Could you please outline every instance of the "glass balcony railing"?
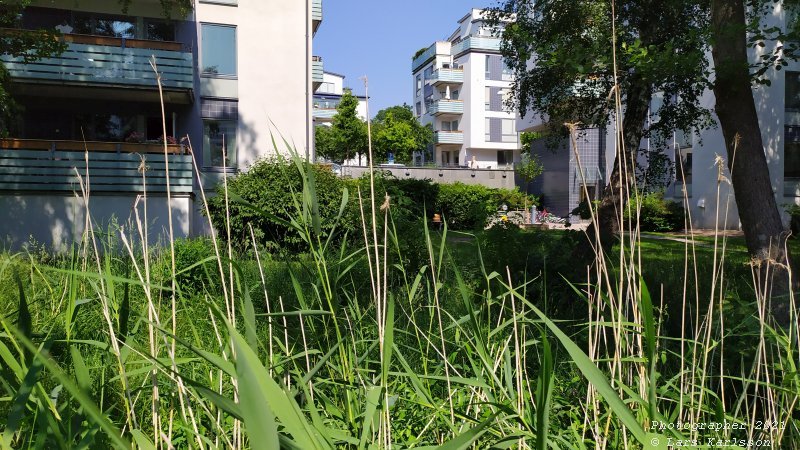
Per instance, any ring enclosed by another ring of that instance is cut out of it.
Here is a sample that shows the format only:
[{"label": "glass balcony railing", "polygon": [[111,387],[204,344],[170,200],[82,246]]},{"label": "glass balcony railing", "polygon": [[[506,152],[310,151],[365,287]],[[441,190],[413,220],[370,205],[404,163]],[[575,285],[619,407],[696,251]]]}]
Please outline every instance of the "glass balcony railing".
[{"label": "glass balcony railing", "polygon": [[451,54],[457,56],[470,50],[493,51],[500,51],[500,38],[494,37],[470,36],[453,45]]},{"label": "glass balcony railing", "polygon": [[194,81],[193,70],[193,56],[191,52],[182,48],[180,43],[159,41],[131,40],[107,37],[76,35],[65,35],[66,49],[61,55],[26,63],[22,58],[15,58],[8,55],[0,55],[0,59],[15,81],[29,80],[38,82],[45,81],[60,82],[81,85],[107,85],[144,87],[157,87],[156,75],[151,66],[150,61],[153,56],[160,72],[162,85],[166,89],[192,89]]},{"label": "glass balcony railing", "polygon": [[420,67],[425,63],[436,55],[436,43],[433,44],[423,52],[417,56],[412,60],[412,72],[416,71]]},{"label": "glass balcony railing", "polygon": [[464,139],[462,131],[436,131],[434,134],[434,140],[435,144],[455,144],[459,145],[464,143]]},{"label": "glass balcony railing", "polygon": [[430,83],[436,86],[447,84],[460,84],[464,82],[464,74],[463,69],[442,68],[435,71],[429,79]]},{"label": "glass balcony railing", "polygon": [[314,91],[322,84],[323,80],[323,71],[324,73],[323,65],[323,61],[322,57],[318,56],[312,56],[312,82],[314,85]]},{"label": "glass balcony railing", "polygon": [[436,116],[447,114],[463,114],[464,108],[463,101],[459,100],[452,100],[440,99],[442,100],[437,100],[432,103],[428,110],[429,114]]},{"label": "glass balcony railing", "polygon": [[333,109],[327,108],[316,108],[316,106],[313,110],[313,118],[318,121],[322,121],[323,122],[332,120],[335,115],[336,115],[337,111],[334,107]]},{"label": "glass balcony railing", "polygon": [[323,19],[323,9],[322,0],[312,0],[312,8],[311,13],[314,31],[315,33],[320,25]]}]

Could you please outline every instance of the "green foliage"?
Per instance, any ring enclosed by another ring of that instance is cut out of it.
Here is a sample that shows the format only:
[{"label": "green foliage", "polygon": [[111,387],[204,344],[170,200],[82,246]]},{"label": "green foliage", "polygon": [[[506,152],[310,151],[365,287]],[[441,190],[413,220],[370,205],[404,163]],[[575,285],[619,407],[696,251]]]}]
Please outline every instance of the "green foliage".
[{"label": "green foliage", "polygon": [[506,204],[510,210],[523,209],[536,203],[535,198],[516,190],[500,189],[489,188],[481,185],[469,185],[457,182],[456,183],[439,185],[439,193],[436,203],[436,211],[441,212],[451,229],[458,230],[471,230],[482,229],[489,217],[500,209],[501,205]]},{"label": "green foliage", "polygon": [[359,154],[366,154],[368,150],[367,124],[357,116],[359,101],[349,89],[345,89],[344,93],[337,107],[337,112],[334,116],[329,130],[322,130],[320,126],[315,130],[319,135],[315,140],[316,148],[318,154],[335,162],[340,163],[353,158]]},{"label": "green foliage", "polygon": [[675,165],[667,154],[660,150],[645,151],[645,159],[644,163],[637,161],[636,174],[637,182],[640,190],[645,194],[659,192],[667,188],[674,179],[675,175]]},{"label": "green foliage", "polygon": [[544,170],[544,167],[539,159],[538,155],[533,155],[528,151],[523,151],[520,162],[515,165],[515,172],[527,183],[531,182],[542,174]]},{"label": "green foliage", "polygon": [[[584,200],[579,203],[577,207],[570,212],[570,215],[575,215],[579,216],[583,220],[587,220],[591,219],[592,215],[590,208],[590,204],[588,200]],[[592,207],[596,210],[599,204],[599,200],[592,200]]]},{"label": "green foliage", "polygon": [[[249,228],[251,224],[258,241],[285,249],[297,249],[302,240],[286,222],[291,220],[295,205],[303,197],[303,180],[301,172],[295,164],[283,159],[262,159],[253,164],[247,171],[228,181],[231,238],[239,249],[252,247]],[[303,168],[313,174],[316,183],[319,219],[321,223],[319,238],[326,239],[337,224],[336,220],[341,204],[345,183],[326,166],[303,163]],[[226,237],[226,215],[224,185],[220,184],[217,188],[217,195],[210,198],[208,203],[212,221],[220,237]],[[355,221],[345,222],[346,228],[355,226]]]},{"label": "green foliage", "polygon": [[428,48],[429,47],[424,47],[422,48],[421,48],[416,52],[412,58],[412,60],[415,59],[424,53]]},{"label": "green foliage", "polygon": [[396,161],[402,163],[409,163],[415,151],[425,150],[433,141],[433,132],[431,127],[421,125],[413,113],[410,105],[404,104],[400,106],[393,106],[382,110],[378,112],[372,122],[373,144],[373,150],[377,159],[386,159],[389,153],[393,154]]},{"label": "green foliage", "polygon": [[636,205],[640,203],[641,207],[638,219],[638,223],[640,231],[659,232],[681,231],[685,226],[685,211],[682,205],[677,202],[664,200],[663,192],[654,192],[648,194],[642,195],[637,198],[632,198],[627,207],[624,214],[624,220],[636,223]]},{"label": "green foliage", "polygon": [[[33,62],[62,52],[66,45],[58,39],[60,34],[56,29],[25,31],[11,30],[20,26],[21,12],[30,4],[30,0],[12,0],[0,8],[0,53],[22,58],[26,62]],[[0,137],[6,137],[11,133],[16,132],[16,125],[18,124],[19,108],[10,93],[11,78],[5,66],[0,61]]]},{"label": "green foliage", "polygon": [[[185,17],[192,11],[194,4],[192,0],[158,0],[162,7],[162,15],[166,18],[173,18],[173,13],[177,12],[177,15],[181,18]],[[134,0],[118,0],[124,13],[127,13],[128,9]]]},{"label": "green foliage", "polygon": [[791,204],[789,205],[785,205],[785,211],[789,214],[790,220],[790,229],[792,233],[791,237],[796,238],[800,235],[800,205]]},{"label": "green foliage", "polygon": [[[0,448],[239,448],[336,449],[410,448],[446,450],[472,448],[594,448],[601,439],[607,448],[650,448],[653,438],[722,440],[771,437],[753,423],[768,420],[780,424],[782,436],[772,435],[774,448],[791,448],[800,438],[800,421],[796,416],[798,350],[793,336],[797,323],[784,330],[763,317],[763,299],[755,299],[745,243],[731,238],[720,266],[716,247],[697,245],[694,261],[683,260],[686,243],[645,239],[638,244],[640,265],[617,267],[586,283],[587,267],[578,267],[570,257],[577,233],[497,227],[480,233],[425,233],[408,244],[429,248],[428,263],[410,271],[394,242],[411,236],[395,235],[391,220],[437,196],[436,187],[423,181],[399,182],[378,173],[375,201],[407,195],[414,203],[389,203],[389,210],[377,210],[376,225],[387,237],[352,248],[314,239],[317,222],[318,188],[314,166],[295,165],[304,194],[287,209],[292,221],[284,224],[307,245],[293,261],[243,254],[210,262],[219,271],[197,272],[183,281],[203,287],[201,295],[181,285],[171,306],[170,272],[161,273],[175,256],[179,277],[214,251],[210,240],[175,241],[176,252],[134,250],[133,255],[112,247],[97,255],[89,247],[77,248],[71,258],[49,258],[45,264],[24,254],[0,253],[0,416],[4,419]],[[684,325],[670,335],[662,305],[678,309],[678,322],[707,323],[692,336]],[[725,282],[711,288],[712,276],[685,279],[684,263],[695,264],[699,274],[724,273]],[[668,426],[683,412],[689,417],[679,429],[657,430],[656,420]],[[132,326],[124,335],[117,334],[128,301]],[[650,297],[647,285],[661,285],[665,302]],[[714,430],[705,423],[739,423],[739,429]],[[375,249],[390,261],[366,261]],[[376,283],[386,288],[384,297],[369,289]],[[696,299],[679,297],[698,288]],[[710,308],[700,300],[720,297]],[[620,312],[617,299],[628,299]],[[638,275],[656,278],[646,284]],[[364,179],[349,182],[361,187]]]},{"label": "green foliage", "polygon": [[[514,20],[504,29],[501,50],[507,64],[515,74],[513,107],[524,113],[531,111],[547,116],[552,130],[559,132],[565,122],[579,122],[586,126],[605,126],[616,105],[607,99],[617,77],[623,102],[650,102],[653,92],[662,92],[664,100],[654,113],[648,132],[672,133],[676,129],[687,131],[712,124],[710,113],[698,102],[709,83],[706,30],[709,19],[707,4],[697,0],[674,0],[655,2],[644,0],[631,1],[616,9],[617,49],[612,47],[612,26],[608,3],[591,0],[548,0],[532,2],[524,0],[504,0],[489,13],[497,23],[513,14]],[[627,95],[632,81],[637,79],[650,87],[645,99]],[[536,54],[536,65],[528,65]]]}]

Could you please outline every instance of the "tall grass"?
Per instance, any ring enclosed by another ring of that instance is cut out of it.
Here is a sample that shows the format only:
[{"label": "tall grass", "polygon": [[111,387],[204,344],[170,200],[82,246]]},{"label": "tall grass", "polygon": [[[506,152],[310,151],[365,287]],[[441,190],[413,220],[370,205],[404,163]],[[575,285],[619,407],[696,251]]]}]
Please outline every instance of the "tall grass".
[{"label": "tall grass", "polygon": [[[798,427],[797,314],[788,328],[774,325],[764,292],[752,291],[754,328],[726,322],[725,237],[715,240],[711,292],[686,290],[683,300],[654,295],[642,280],[640,246],[622,245],[623,263],[588,266],[586,280],[573,280],[574,296],[586,302],[589,316],[580,324],[552,320],[533,286],[541,279],[515,279],[511,272],[486,272],[467,280],[461,268],[465,261],[451,257],[447,229],[440,234],[425,231],[429,262],[414,273],[391,261],[402,261],[390,197],[374,204],[359,191],[365,240],[359,247],[321,234],[313,173],[297,158],[294,165],[305,177],[303,192],[296,192],[290,225],[307,245],[306,263],[299,265],[270,254],[265,260],[254,242],[252,255],[221,254],[226,242],[209,241],[209,256],[187,262],[175,257],[181,246],[150,248],[146,223],[136,213],[130,224],[103,235],[90,229],[72,253],[44,263],[26,254],[4,255],[0,261],[0,284],[3,294],[0,345],[3,370],[0,412],[4,418],[3,448],[207,448],[632,448],[666,448],[667,442],[747,439],[772,441],[766,448],[795,448],[800,437]],[[664,302],[682,301],[682,336],[661,333]],[[684,272],[691,275],[693,260],[688,256]],[[691,232],[684,251],[693,255]],[[753,352],[736,348],[747,341]]]}]

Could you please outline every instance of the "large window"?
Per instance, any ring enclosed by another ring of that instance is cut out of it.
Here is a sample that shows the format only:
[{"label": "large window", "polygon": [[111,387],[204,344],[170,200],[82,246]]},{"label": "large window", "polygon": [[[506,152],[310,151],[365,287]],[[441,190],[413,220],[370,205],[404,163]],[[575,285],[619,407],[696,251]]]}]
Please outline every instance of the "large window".
[{"label": "large window", "polygon": [[501,127],[502,127],[502,142],[517,142],[516,123],[515,119],[503,119]]},{"label": "large window", "polygon": [[458,131],[458,126],[459,122],[458,120],[454,120],[452,121],[442,121],[441,126],[441,130],[444,131]]},{"label": "large window", "polygon": [[418,98],[421,94],[422,84],[422,80],[421,75],[417,75],[416,78],[416,95]]},{"label": "large window", "polygon": [[497,162],[498,166],[505,166],[512,165],[514,161],[513,160],[513,150],[501,150],[497,152]]},{"label": "large window", "polygon": [[147,19],[145,23],[146,35],[146,39],[150,40],[165,41],[176,41],[176,31],[174,22],[163,20],[151,19]]},{"label": "large window", "polygon": [[511,68],[504,64],[503,66],[501,78],[502,78],[502,81],[513,81],[513,72]]},{"label": "large window", "polygon": [[690,185],[692,182],[692,137],[691,133],[687,133],[677,130],[674,134],[675,166],[675,177],[678,184],[685,184]]},{"label": "large window", "polygon": [[65,25],[67,32],[82,34],[121,38],[132,39],[136,37],[136,28],[135,19],[131,17],[90,13],[75,13],[73,17],[73,26]]},{"label": "large window", "polygon": [[491,96],[492,92],[490,87],[485,87],[485,111],[491,111]]},{"label": "large window", "polygon": [[237,122],[230,120],[204,120],[204,139],[203,146],[205,166],[217,167],[236,168],[236,134]]},{"label": "large window", "polygon": [[785,87],[785,110],[795,112],[800,111],[800,72],[786,72],[785,77],[786,84]]},{"label": "large window", "polygon": [[74,136],[84,136],[87,141],[120,142],[125,140],[136,128],[137,117],[133,115],[99,114],[80,114],[76,116]]},{"label": "large window", "polygon": [[491,119],[487,118],[485,120],[485,142],[490,142],[491,140]]},{"label": "large window", "polygon": [[236,30],[235,26],[211,24],[202,24],[202,52],[201,57],[203,74],[211,76],[222,76],[233,77],[237,75],[237,59]]}]

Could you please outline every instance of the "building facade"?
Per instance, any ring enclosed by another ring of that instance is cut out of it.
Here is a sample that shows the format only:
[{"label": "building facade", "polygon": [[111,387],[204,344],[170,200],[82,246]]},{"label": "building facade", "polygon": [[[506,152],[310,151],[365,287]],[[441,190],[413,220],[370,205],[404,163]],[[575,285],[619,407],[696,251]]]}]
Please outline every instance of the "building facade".
[{"label": "building facade", "polygon": [[516,114],[505,107],[505,98],[509,95],[513,79],[500,54],[500,40],[495,28],[489,25],[481,9],[473,9],[458,21],[458,27],[446,41],[436,42],[416,54],[412,62],[413,98],[414,112],[422,124],[432,124],[434,131],[434,145],[426,157],[418,158],[418,163],[434,163],[439,166],[473,169],[496,169],[510,167],[519,159],[519,142],[516,127]]},{"label": "building facade", "polygon": [[[323,75],[322,83],[315,90],[313,102],[313,120],[315,126],[330,125],[334,116],[337,111],[337,107],[346,89],[344,85],[345,76],[331,72],[325,71]],[[361,120],[366,120],[367,116],[367,105],[365,96],[353,94],[360,101],[356,113]]]},{"label": "building facade", "polygon": [[[200,186],[210,191],[223,177],[245,169],[257,159],[286,149],[273,147],[273,134],[295,144],[297,153],[313,158],[312,100],[314,88],[322,83],[322,60],[312,55],[313,37],[322,20],[322,0],[287,2],[272,0],[198,0],[188,16],[165,18],[159,1],[134,1],[123,15],[118,3],[101,0],[37,0],[24,10],[17,26],[22,29],[58,29],[67,48],[62,54],[32,62],[0,55],[13,80],[12,93],[24,112],[10,138],[2,140],[0,175],[0,203],[12,213],[0,227],[0,234],[9,246],[18,246],[31,236],[38,241],[58,247],[70,243],[83,233],[85,208],[75,194],[87,180],[91,194],[91,213],[98,227],[105,227],[112,219],[122,223],[132,216],[137,201],[146,190],[149,204],[148,218],[154,231],[167,228],[167,208],[171,208],[177,237],[208,233],[206,219],[201,216]],[[159,73],[163,90],[160,94],[152,63]],[[167,133],[168,156],[159,140]],[[193,161],[197,166],[201,181],[194,174]],[[195,155],[187,154],[190,142]]]}]

